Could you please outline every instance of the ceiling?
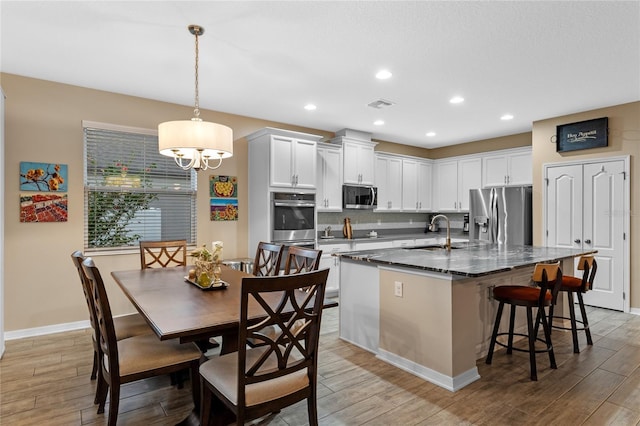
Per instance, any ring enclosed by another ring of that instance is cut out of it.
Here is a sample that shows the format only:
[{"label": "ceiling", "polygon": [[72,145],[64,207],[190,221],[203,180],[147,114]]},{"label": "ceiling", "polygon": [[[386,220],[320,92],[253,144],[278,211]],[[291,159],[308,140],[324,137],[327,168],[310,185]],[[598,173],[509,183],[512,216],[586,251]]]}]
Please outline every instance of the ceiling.
[{"label": "ceiling", "polygon": [[[323,1],[274,2],[262,1],[195,2],[183,1],[96,2],[92,1],[1,1],[1,68],[2,72],[186,105],[194,105],[194,36],[187,31],[188,24],[199,24],[207,30],[200,40],[200,108],[286,123],[333,132],[345,128],[371,132],[375,139],[431,148],[531,131],[533,121],[567,114],[640,100],[640,1],[477,2]],[[383,109],[370,108],[367,104],[381,98],[395,104]],[[376,80],[375,73],[386,68],[394,75],[388,80]],[[448,102],[454,96],[465,97],[461,105]],[[302,107],[313,102],[318,108],[309,112]],[[499,118],[508,113],[515,117],[506,121]],[[385,125],[375,126],[374,120],[384,120]]]}]

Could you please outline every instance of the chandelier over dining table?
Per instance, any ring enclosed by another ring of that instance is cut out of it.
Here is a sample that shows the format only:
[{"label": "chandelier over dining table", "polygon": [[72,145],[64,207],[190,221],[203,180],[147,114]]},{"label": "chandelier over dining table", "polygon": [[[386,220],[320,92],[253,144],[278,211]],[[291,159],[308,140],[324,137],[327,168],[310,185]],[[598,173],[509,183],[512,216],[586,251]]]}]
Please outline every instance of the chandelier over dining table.
[{"label": "chandelier over dining table", "polygon": [[232,129],[225,125],[204,121],[200,118],[199,97],[199,38],[204,32],[204,28],[198,25],[189,25],[188,29],[195,37],[195,98],[194,117],[189,120],[168,121],[158,125],[158,142],[160,154],[174,158],[177,165],[184,170],[194,169],[201,170],[214,169],[220,167],[224,158],[230,158],[233,154],[233,134]]}]

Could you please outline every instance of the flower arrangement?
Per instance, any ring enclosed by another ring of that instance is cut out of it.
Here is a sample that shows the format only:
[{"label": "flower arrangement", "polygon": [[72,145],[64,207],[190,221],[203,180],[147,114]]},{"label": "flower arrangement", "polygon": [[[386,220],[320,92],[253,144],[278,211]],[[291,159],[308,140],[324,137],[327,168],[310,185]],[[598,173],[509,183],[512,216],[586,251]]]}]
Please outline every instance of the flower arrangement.
[{"label": "flower arrangement", "polygon": [[[192,278],[195,278],[200,286],[207,287],[211,284],[211,280],[213,279],[215,284],[220,282],[220,263],[222,260],[222,253],[223,245],[222,241],[216,241],[212,243],[212,251],[209,251],[205,245],[191,252],[190,256],[195,258],[195,270]],[[190,278],[192,275],[190,271]]]}]

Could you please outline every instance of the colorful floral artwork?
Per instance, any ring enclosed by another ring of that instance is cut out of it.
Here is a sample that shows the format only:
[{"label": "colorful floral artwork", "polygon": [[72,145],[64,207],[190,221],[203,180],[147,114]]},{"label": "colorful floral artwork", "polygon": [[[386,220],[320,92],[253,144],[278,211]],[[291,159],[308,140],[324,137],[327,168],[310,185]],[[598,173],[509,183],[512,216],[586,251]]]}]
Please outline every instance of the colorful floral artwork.
[{"label": "colorful floral artwork", "polygon": [[50,192],[67,192],[67,184],[68,178],[67,165],[61,164],[26,162],[20,162],[20,191],[27,191]]},{"label": "colorful floral artwork", "polygon": [[237,178],[234,176],[228,176],[210,175],[210,197],[237,198]]},{"label": "colorful floral artwork", "polygon": [[68,217],[67,212],[67,194],[38,193],[40,194],[20,194],[20,222],[66,222]]},{"label": "colorful floral artwork", "polygon": [[212,221],[238,221],[238,199],[220,198],[211,198],[210,211],[210,217]]}]

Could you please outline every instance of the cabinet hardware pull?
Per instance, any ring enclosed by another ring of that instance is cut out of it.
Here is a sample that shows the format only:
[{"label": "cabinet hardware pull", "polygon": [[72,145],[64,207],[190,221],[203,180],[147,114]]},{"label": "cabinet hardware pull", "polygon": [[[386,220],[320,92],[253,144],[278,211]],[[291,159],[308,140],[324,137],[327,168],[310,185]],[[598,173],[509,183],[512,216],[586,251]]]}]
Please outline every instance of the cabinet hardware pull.
[{"label": "cabinet hardware pull", "polygon": [[578,244],[582,241],[580,239],[576,239],[575,238],[574,243]]},{"label": "cabinet hardware pull", "polygon": [[591,244],[591,240],[590,239],[586,239],[584,242],[587,244]]}]

